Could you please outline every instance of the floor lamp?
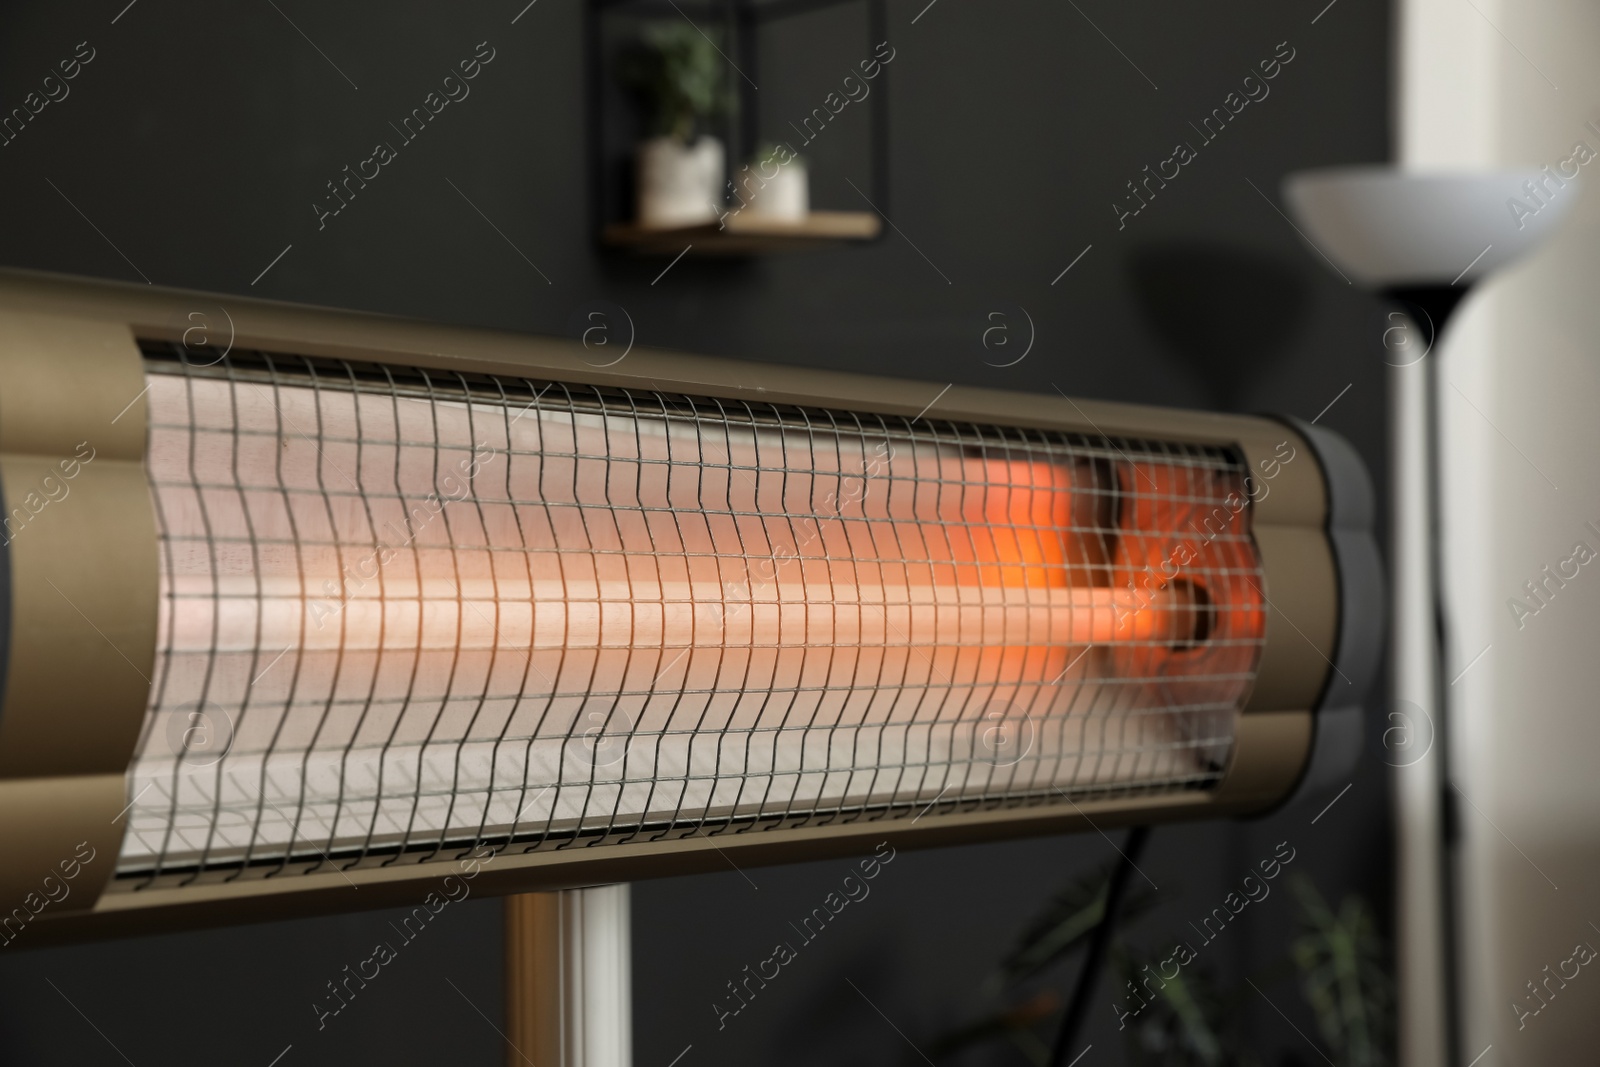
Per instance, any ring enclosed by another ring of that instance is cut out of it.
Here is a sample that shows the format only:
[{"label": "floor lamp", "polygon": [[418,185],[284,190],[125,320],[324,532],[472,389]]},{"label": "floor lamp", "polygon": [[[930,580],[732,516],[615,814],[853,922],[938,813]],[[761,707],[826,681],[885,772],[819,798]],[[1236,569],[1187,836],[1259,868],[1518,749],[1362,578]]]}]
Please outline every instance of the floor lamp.
[{"label": "floor lamp", "polygon": [[[1426,358],[1456,307],[1473,285],[1532,250],[1552,234],[1577,196],[1570,179],[1545,170],[1409,173],[1390,167],[1345,167],[1293,173],[1284,181],[1284,199],[1310,244],[1341,275],[1402,305],[1411,322],[1395,314],[1383,338],[1390,373],[1392,668],[1387,737],[1404,749],[1396,763],[1397,964],[1400,1005],[1399,1062],[1411,1067],[1440,1067],[1456,1061],[1450,879],[1443,835],[1445,793],[1448,788],[1446,688],[1442,684],[1447,620],[1441,593],[1439,554],[1439,455],[1436,359]],[[1412,708],[1420,709],[1425,722],[1409,722]]]}]

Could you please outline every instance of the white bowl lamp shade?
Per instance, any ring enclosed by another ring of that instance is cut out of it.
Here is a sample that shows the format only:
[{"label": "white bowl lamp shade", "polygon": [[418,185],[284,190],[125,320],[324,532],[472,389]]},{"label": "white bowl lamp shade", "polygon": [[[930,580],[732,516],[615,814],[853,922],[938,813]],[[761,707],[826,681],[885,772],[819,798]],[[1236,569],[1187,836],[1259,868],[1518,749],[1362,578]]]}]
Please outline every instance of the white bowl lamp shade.
[{"label": "white bowl lamp shade", "polygon": [[1320,169],[1288,175],[1282,188],[1290,211],[1314,246],[1355,281],[1371,289],[1390,291],[1451,286],[1464,288],[1526,254],[1553,232],[1578,198],[1577,180],[1549,168],[1478,172],[1404,172],[1384,165]]}]

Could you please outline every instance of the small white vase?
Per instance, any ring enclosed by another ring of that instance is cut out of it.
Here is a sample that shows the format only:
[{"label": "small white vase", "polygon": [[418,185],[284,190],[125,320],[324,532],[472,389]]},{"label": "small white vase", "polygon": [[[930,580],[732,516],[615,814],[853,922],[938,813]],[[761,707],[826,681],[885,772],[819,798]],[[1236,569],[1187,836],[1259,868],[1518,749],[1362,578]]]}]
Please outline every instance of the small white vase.
[{"label": "small white vase", "polygon": [[724,148],[719,139],[704,135],[690,145],[667,135],[642,141],[637,148],[637,221],[641,226],[663,228],[695,225],[715,221],[720,215],[721,191],[724,180]]},{"label": "small white vase", "polygon": [[750,190],[748,208],[752,214],[763,218],[793,222],[803,222],[809,214],[809,185],[807,168],[803,160],[794,157],[789,163],[779,166],[777,174],[770,178],[763,177],[770,166],[753,165],[747,173],[760,175],[760,184],[753,180],[747,182]]}]

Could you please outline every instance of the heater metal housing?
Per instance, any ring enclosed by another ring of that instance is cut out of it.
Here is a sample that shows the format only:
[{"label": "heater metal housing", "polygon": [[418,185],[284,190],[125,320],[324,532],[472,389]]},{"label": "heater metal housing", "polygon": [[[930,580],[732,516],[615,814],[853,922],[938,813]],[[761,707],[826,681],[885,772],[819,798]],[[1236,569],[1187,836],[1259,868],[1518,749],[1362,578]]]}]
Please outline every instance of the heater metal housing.
[{"label": "heater metal housing", "polygon": [[[747,865],[1147,822],[1260,814],[1336,779],[1356,754],[1360,698],[1375,668],[1382,618],[1369,484],[1351,449],[1329,431],[1284,420],[1198,413],[738,362],[636,348],[608,366],[580,343],[237,298],[7,271],[0,278],[0,491],[3,495],[0,745],[0,899],[29,901],[0,936],[29,943],[408,902],[452,875],[493,894],[567,888]],[[773,576],[707,595],[697,573],[730,555],[774,559]],[[589,754],[586,781],[571,777],[569,755],[588,732],[631,749],[615,772]],[[772,709],[771,694],[812,709],[804,730]],[[1027,709],[984,733],[984,701]],[[1014,763],[984,748],[993,733],[1012,745],[1028,734]],[[598,699],[627,725],[582,725]],[[541,725],[521,726],[525,694],[539,691]],[[444,679],[425,722],[418,680]],[[451,695],[476,670],[476,704]]]}]

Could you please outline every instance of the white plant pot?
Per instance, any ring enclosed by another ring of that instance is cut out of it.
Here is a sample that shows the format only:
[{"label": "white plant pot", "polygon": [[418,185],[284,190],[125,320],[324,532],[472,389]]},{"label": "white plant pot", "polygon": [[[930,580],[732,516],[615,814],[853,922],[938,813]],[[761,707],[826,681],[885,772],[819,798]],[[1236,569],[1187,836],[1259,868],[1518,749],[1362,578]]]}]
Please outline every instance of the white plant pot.
[{"label": "white plant pot", "polygon": [[721,192],[724,180],[724,148],[719,139],[703,135],[691,145],[669,136],[642,141],[637,148],[637,221],[642,226],[664,228],[695,225],[715,221],[720,215]]},{"label": "white plant pot", "polygon": [[796,222],[803,222],[809,214],[809,180],[805,162],[797,158],[778,167],[778,173],[770,178],[763,177],[772,166],[753,165],[748,173],[757,175],[763,184],[758,186],[756,181],[751,181],[748,208],[754,215],[768,219]]}]

